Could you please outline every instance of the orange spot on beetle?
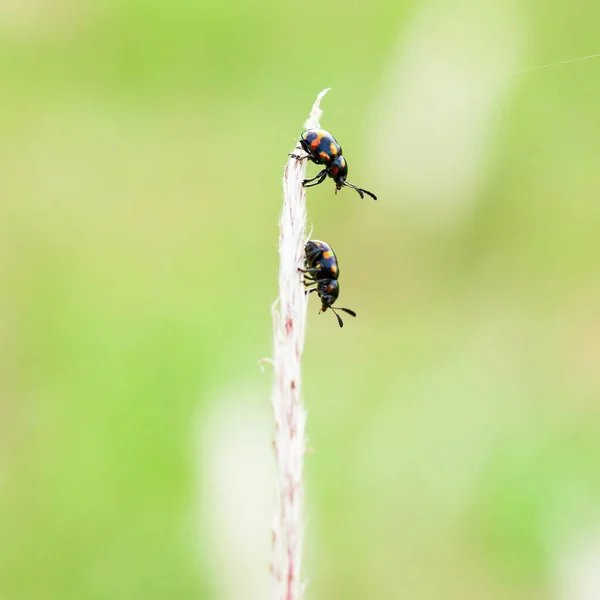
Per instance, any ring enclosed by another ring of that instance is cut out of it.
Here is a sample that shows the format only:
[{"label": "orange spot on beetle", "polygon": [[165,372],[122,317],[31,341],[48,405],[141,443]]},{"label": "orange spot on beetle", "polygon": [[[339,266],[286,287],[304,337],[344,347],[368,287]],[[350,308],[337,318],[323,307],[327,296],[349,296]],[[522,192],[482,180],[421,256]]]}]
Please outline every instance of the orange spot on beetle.
[{"label": "orange spot on beetle", "polygon": [[329,155],[325,152],[320,152],[319,155],[322,160],[327,160],[329,159]]},{"label": "orange spot on beetle", "polygon": [[332,265],[331,268],[332,273],[337,273],[337,267],[334,265]]},{"label": "orange spot on beetle", "polygon": [[327,259],[331,258],[332,254],[332,252],[330,251],[325,251],[323,254],[323,258]]},{"label": "orange spot on beetle", "polygon": [[321,132],[316,132],[316,136],[314,140],[310,143],[312,149],[316,150],[319,145],[323,135]]},{"label": "orange spot on beetle", "polygon": [[330,151],[332,156],[336,156],[338,152],[337,151],[337,147],[335,143],[333,142],[331,142],[330,147]]},{"label": "orange spot on beetle", "polygon": [[337,177],[339,170],[340,169],[336,166],[335,165],[332,169],[332,175],[335,177]]}]

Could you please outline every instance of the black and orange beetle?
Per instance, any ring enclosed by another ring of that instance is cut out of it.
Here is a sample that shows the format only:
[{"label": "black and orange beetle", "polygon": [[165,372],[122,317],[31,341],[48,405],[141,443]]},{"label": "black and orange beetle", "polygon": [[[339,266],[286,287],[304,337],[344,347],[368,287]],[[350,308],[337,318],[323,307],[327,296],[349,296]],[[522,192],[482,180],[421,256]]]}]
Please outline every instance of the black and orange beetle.
[{"label": "black and orange beetle", "polygon": [[303,160],[307,158],[316,164],[326,167],[311,179],[305,179],[302,184],[305,188],[315,186],[323,182],[328,175],[334,180],[336,187],[336,193],[344,186],[355,189],[362,199],[365,193],[377,201],[377,197],[373,193],[358,187],[346,181],[348,170],[348,165],[342,154],[342,149],[334,137],[324,129],[310,129],[302,132],[299,142],[306,155],[301,156],[294,154],[289,155],[299,160]]},{"label": "black and orange beetle", "polygon": [[[339,268],[336,256],[331,247],[325,242],[318,240],[309,240],[305,246],[305,268],[298,270],[304,274],[304,283],[306,287],[317,285],[306,293],[317,291],[322,303],[319,313],[325,312],[329,307],[336,316],[340,327],[343,327],[343,321],[333,306],[339,295]],[[356,313],[352,310],[347,308],[338,308],[354,317],[356,317]]]}]

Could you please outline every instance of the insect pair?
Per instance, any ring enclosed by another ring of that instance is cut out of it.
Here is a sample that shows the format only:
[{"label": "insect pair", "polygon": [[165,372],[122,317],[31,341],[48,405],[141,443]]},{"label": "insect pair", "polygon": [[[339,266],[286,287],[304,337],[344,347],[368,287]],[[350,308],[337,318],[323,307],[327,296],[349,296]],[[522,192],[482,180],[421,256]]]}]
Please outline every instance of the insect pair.
[{"label": "insect pair", "polygon": [[302,132],[299,142],[306,155],[289,154],[294,158],[301,161],[307,159],[318,165],[326,166],[316,176],[310,179],[305,179],[302,184],[305,187],[312,187],[320,184],[328,177],[332,178],[336,186],[336,193],[343,187],[349,187],[357,191],[361,198],[366,194],[377,200],[376,196],[372,193],[347,182],[348,167],[347,162],[343,156],[341,147],[333,136],[325,130],[319,129],[310,129]]},{"label": "insect pair", "polygon": [[[320,298],[322,305],[319,313],[325,312],[329,307],[337,318],[340,327],[343,327],[343,321],[333,306],[339,295],[339,267],[335,253],[327,243],[319,240],[309,240],[305,246],[305,268],[298,270],[304,274],[304,283],[306,287],[317,285],[306,292],[309,293],[316,291]],[[346,308],[340,308],[336,310],[344,311],[356,318],[356,314],[353,310]]]},{"label": "insect pair", "polygon": [[[328,177],[332,178],[336,187],[336,193],[343,187],[349,187],[357,191],[361,198],[366,194],[377,200],[376,196],[372,193],[347,182],[348,166],[343,156],[341,147],[333,136],[325,130],[319,129],[309,129],[302,133],[299,142],[306,155],[289,154],[300,161],[308,159],[314,163],[325,167],[314,178],[302,180],[303,187],[312,187],[320,184]],[[307,241],[305,248],[305,268],[298,270],[304,274],[304,283],[306,287],[315,286],[306,293],[317,291],[322,305],[319,312],[325,312],[329,307],[336,316],[339,326],[343,328],[343,320],[336,310],[341,310],[356,318],[356,314],[353,310],[346,308],[333,309],[333,305],[339,296],[339,267],[336,256],[328,244],[319,240]]]}]

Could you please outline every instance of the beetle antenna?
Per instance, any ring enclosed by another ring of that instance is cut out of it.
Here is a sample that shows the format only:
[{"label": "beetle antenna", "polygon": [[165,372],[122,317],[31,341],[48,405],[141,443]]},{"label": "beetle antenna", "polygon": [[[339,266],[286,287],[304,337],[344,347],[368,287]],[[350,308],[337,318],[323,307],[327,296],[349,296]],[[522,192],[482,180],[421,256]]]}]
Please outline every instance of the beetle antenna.
[{"label": "beetle antenna", "polygon": [[[332,310],[336,317],[338,321],[338,323],[341,329],[343,326],[343,321],[339,315],[333,307],[328,307]],[[356,313],[350,309],[344,308],[339,308],[336,310],[340,310],[344,311],[352,316],[356,317]]]},{"label": "beetle antenna", "polygon": [[344,326],[343,321],[335,309],[331,308],[337,319],[340,327],[341,328]]},{"label": "beetle antenna", "polygon": [[372,193],[365,189],[359,188],[356,186],[348,182],[344,182],[344,184],[343,185],[351,188],[357,191],[361,198],[364,198],[364,193],[365,193],[370,196],[375,200],[377,200],[377,199],[376,195]]}]

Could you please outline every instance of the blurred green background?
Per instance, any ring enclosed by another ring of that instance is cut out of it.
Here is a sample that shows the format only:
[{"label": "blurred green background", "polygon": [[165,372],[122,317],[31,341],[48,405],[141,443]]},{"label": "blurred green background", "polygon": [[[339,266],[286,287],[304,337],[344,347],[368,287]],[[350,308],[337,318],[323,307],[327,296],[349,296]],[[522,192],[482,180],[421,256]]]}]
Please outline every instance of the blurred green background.
[{"label": "blurred green background", "polygon": [[520,69],[600,52],[598,2],[392,1],[314,3],[189,0],[0,0],[0,599],[5,600],[116,600],[265,598],[272,488],[270,445],[270,371],[261,372],[256,361],[271,354],[271,304],[276,296],[277,244],[282,168],[318,91],[331,85],[321,123],[339,139],[350,166],[349,180],[378,194],[377,204],[346,189],[334,196],[331,180],[307,194],[313,237],[330,242],[339,257],[342,271],[340,304],[358,312],[340,331],[332,315],[317,316],[318,302],[312,297],[303,373],[311,453],[306,465],[308,523],[305,554],[309,599],[344,598],[587,600],[600,597],[600,314],[599,226],[600,58],[511,76]]}]

